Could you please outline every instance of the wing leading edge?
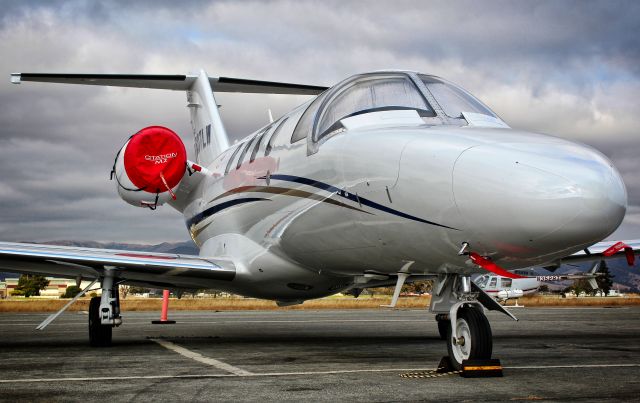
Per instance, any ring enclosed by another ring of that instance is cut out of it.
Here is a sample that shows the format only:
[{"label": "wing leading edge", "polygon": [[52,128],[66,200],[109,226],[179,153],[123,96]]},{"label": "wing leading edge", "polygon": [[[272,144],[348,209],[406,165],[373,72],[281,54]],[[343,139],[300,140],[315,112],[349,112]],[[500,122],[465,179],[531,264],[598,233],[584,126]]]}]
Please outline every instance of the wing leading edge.
[{"label": "wing leading edge", "polygon": [[115,269],[117,278],[125,282],[142,283],[167,287],[206,288],[212,287],[217,282],[227,282],[233,280],[237,269],[231,260],[203,258],[198,256],[131,251],[57,246],[36,244],[0,242],[0,269],[11,272],[37,274],[74,278],[79,276],[87,278],[98,278],[107,269]]},{"label": "wing leading edge", "polygon": [[[630,260],[629,255],[637,256],[640,255],[640,240],[627,240],[625,241],[609,241],[599,242],[583,250],[561,259],[561,263],[575,262],[575,263],[599,260],[604,260],[623,257],[627,256],[630,265],[634,264]],[[622,248],[616,248],[619,244]]]},{"label": "wing leading edge", "polygon": [[[11,73],[11,83],[18,84],[24,81],[87,85],[144,88],[172,90],[189,90],[198,78],[194,75],[165,75],[143,74],[69,74],[47,73]],[[312,85],[246,79],[226,77],[207,77],[214,92],[260,93],[269,94],[312,95],[317,95],[325,91],[328,87]]]}]

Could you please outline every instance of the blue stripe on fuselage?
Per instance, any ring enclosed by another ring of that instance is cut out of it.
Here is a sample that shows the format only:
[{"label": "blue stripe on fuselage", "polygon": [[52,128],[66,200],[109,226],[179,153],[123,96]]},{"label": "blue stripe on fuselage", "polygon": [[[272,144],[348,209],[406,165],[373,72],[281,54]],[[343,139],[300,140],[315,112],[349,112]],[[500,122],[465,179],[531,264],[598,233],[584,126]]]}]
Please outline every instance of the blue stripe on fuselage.
[{"label": "blue stripe on fuselage", "polygon": [[257,201],[263,201],[269,199],[261,198],[241,198],[227,201],[211,207],[196,215],[186,221],[187,228],[191,228],[192,225],[197,224],[208,217],[213,215],[220,211],[233,206],[246,203]]},{"label": "blue stripe on fuselage", "polygon": [[334,193],[342,197],[352,201],[372,208],[381,211],[404,218],[424,223],[449,229],[458,230],[458,229],[426,220],[410,215],[377,203],[362,197],[347,192],[336,187],[322,182],[307,178],[290,175],[278,174],[272,174],[269,179],[273,179],[303,184]]}]

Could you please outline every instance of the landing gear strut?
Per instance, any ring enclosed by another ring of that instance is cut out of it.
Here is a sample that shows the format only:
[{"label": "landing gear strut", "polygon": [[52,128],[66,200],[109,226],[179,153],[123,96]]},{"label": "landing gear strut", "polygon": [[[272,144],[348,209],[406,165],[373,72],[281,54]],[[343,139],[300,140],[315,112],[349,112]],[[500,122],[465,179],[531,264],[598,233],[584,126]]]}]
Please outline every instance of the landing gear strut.
[{"label": "landing gear strut", "polygon": [[96,347],[105,347],[111,345],[113,327],[119,326],[122,322],[120,315],[120,309],[118,285],[114,283],[113,269],[106,269],[101,282],[102,293],[101,297],[93,297],[90,302],[88,324],[89,322],[89,335],[90,345]]}]

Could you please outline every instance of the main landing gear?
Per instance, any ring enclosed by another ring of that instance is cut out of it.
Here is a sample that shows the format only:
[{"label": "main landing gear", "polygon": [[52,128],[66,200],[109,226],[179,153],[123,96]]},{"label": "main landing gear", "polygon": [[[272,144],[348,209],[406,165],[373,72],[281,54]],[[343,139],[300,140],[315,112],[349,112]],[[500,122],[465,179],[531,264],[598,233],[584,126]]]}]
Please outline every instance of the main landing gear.
[{"label": "main landing gear", "polygon": [[[463,361],[472,360],[490,360],[492,353],[492,334],[490,325],[484,313],[485,294],[472,284],[469,276],[449,274],[439,276],[435,285],[430,307],[430,311],[436,314],[440,336],[446,340],[450,363],[454,369],[459,370],[463,367]],[[488,306],[489,309],[497,309],[493,306]]]},{"label": "main landing gear", "polygon": [[113,327],[119,326],[122,322],[120,315],[120,304],[119,299],[118,284],[114,284],[113,269],[107,269],[104,276],[101,280],[102,293],[101,297],[93,297],[90,302],[88,323],[89,325],[89,337],[90,345],[96,347],[103,347],[110,346],[112,341],[112,333]]}]

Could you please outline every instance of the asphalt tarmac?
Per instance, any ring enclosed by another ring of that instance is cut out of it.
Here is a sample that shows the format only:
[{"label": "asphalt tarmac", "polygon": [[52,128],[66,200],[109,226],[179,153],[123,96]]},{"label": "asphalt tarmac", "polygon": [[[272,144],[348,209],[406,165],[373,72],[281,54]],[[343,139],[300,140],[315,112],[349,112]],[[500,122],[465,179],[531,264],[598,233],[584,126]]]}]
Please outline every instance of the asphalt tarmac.
[{"label": "asphalt tarmac", "polygon": [[504,370],[503,378],[466,379],[456,375],[423,379],[407,379],[399,376],[403,373],[434,369],[446,351],[444,342],[440,341],[434,316],[422,310],[370,310],[326,311],[171,312],[170,317],[179,323],[172,325],[151,325],[158,313],[123,312],[124,325],[114,331],[114,346],[97,350],[88,346],[87,314],[68,312],[42,332],[33,329],[47,314],[0,314],[0,400],[7,401],[300,401],[510,401],[529,400],[640,401],[640,307],[615,308],[518,308],[513,311],[521,319],[518,323],[496,313],[489,314],[494,336],[494,357],[501,359]]}]

